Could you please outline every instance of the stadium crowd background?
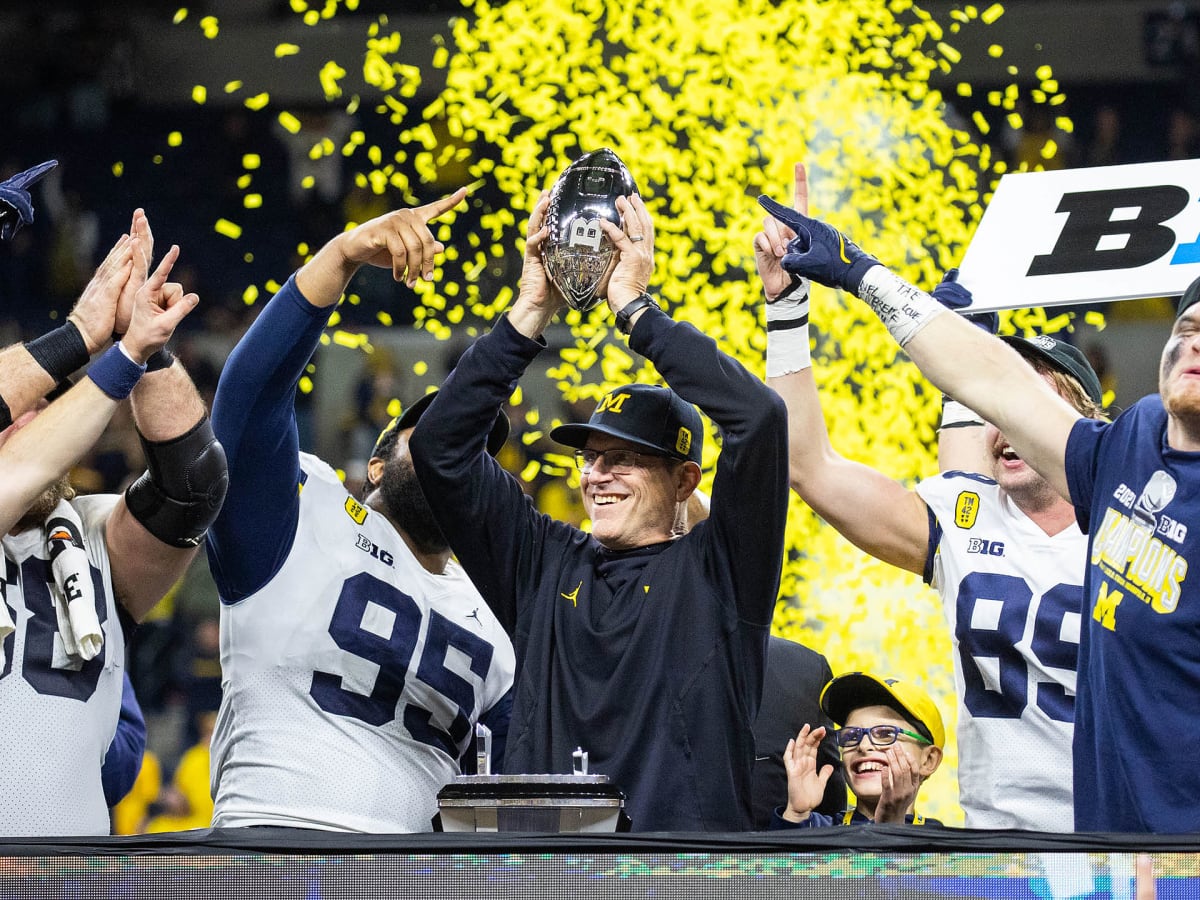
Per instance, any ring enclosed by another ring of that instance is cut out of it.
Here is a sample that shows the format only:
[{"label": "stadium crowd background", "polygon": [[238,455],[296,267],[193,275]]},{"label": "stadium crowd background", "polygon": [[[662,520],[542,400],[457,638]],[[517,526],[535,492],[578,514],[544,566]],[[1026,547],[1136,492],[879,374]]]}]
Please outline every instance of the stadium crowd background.
[{"label": "stadium crowd background", "polygon": [[[362,153],[311,153],[324,137],[336,146],[394,146],[398,130],[417,126],[420,109],[438,96],[445,74],[433,66],[448,17],[465,13],[458,1],[344,4],[333,17],[304,18],[329,3],[209,1],[177,11],[154,2],[6,4],[0,15],[0,51],[7,62],[0,106],[7,136],[0,146],[0,178],[51,157],[61,164],[35,195],[37,221],[0,250],[0,336],[5,344],[40,333],[67,311],[134,207],[145,206],[162,247],[177,242],[184,250],[176,272],[203,303],[181,330],[176,350],[209,400],[225,355],[257,311],[254,305],[345,221],[359,222],[417,196],[427,199],[475,177],[462,160],[445,160],[432,184],[371,181]],[[932,69],[928,83],[945,94],[950,118],[1010,170],[1200,158],[1200,10],[1187,3],[1010,1],[989,28],[963,29],[953,73]],[[119,832],[207,825],[207,736],[220,695],[217,600],[203,557],[135,637],[129,669],[150,725],[151,763],[117,822]],[[344,305],[338,334],[314,361],[304,431],[306,446],[345,468],[348,481],[358,479],[376,434],[402,401],[439,382],[469,330],[419,327],[429,321],[417,296],[394,290],[387,272],[354,284],[357,302]],[[1139,354],[1139,335],[1165,333],[1173,306],[1166,300],[1113,305],[1099,318],[1075,316],[1073,338],[1088,351],[1117,405],[1152,388],[1157,353]],[[542,432],[544,419],[569,416],[571,401],[590,411],[588,397],[561,398],[550,368],[543,392],[517,399],[511,414],[519,436],[508,444],[506,466],[527,474],[531,492],[546,511],[577,521],[583,513],[562,484]],[[360,65],[369,30],[382,16],[403,39],[398,60],[423,72],[398,120],[349,99],[369,92]],[[120,417],[74,476],[82,491],[116,491],[144,466],[129,415]],[[499,243],[472,275],[481,297],[496,297],[514,286],[519,256]],[[484,183],[454,229],[488,233],[487,218],[513,205],[499,178]],[[282,46],[344,65],[343,94],[332,101],[317,77],[297,77]],[[780,630],[829,653],[835,673],[848,666],[821,638],[821,618],[801,613],[781,617]],[[944,711],[953,710],[947,660],[929,662],[929,644],[901,635],[884,647],[913,646],[909,667],[940,666]],[[954,824],[952,774],[941,782],[931,812]],[[229,83],[234,74],[270,98],[256,109]],[[964,4],[921,3],[938,22],[949,23]],[[806,607],[802,575],[792,609]],[[569,355],[572,340],[559,333],[556,345]],[[638,176],[639,158],[625,150],[626,161]],[[910,578],[904,592],[925,596]],[[938,617],[932,593],[922,601]]]}]

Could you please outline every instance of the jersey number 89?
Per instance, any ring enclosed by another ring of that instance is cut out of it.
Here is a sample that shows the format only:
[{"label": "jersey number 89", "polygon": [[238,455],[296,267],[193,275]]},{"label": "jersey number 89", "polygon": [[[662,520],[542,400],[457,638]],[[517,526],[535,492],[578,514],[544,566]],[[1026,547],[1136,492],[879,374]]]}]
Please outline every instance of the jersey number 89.
[{"label": "jersey number 89", "polygon": [[[1027,657],[1019,646],[1026,632],[1033,593],[1025,579],[1008,574],[972,572],[961,581],[957,598],[956,635],[965,687],[963,702],[969,712],[978,718],[1020,718],[1029,703],[1029,669],[1031,661],[1043,671],[1054,668],[1075,671],[1077,666],[1078,642],[1062,638],[1063,620],[1069,612],[1079,613],[1082,601],[1082,586],[1058,584],[1046,591],[1037,606]],[[1035,685],[1036,707],[1053,721],[1073,722],[1074,697],[1059,682],[1042,680]],[[985,600],[1000,604],[995,627],[977,627],[973,621],[978,605]],[[999,691],[986,684],[978,660],[996,660]]]}]

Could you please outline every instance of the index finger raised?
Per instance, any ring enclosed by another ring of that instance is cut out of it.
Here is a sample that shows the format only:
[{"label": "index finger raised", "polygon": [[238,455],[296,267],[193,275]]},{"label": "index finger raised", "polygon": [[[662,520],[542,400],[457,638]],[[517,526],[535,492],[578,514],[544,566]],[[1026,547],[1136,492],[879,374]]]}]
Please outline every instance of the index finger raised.
[{"label": "index finger raised", "polygon": [[461,187],[452,194],[415,209],[423,221],[427,222],[441,215],[459,205],[467,195],[467,187]]}]

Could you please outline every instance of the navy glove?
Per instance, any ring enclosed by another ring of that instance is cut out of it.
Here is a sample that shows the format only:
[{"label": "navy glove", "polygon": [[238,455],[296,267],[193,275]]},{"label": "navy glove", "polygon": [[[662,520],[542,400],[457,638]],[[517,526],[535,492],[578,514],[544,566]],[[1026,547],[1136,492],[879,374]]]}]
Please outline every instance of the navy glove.
[{"label": "navy glove", "polygon": [[[958,268],[952,268],[947,271],[942,280],[932,292],[933,298],[952,311],[960,312],[970,305],[973,299],[970,290],[957,282]],[[992,311],[983,313],[963,314],[965,319],[993,335],[998,332],[998,312]]]},{"label": "navy glove", "polygon": [[758,201],[765,210],[792,229],[797,235],[789,244],[781,262],[783,268],[794,275],[803,276],[830,287],[837,287],[856,294],[863,277],[870,268],[880,264],[878,260],[864,251],[834,228],[818,220],[808,217],[761,194]]},{"label": "navy glove", "polygon": [[22,226],[33,223],[34,215],[30,194],[28,189],[57,165],[57,160],[49,160],[16,175],[0,183],[0,239],[9,240],[13,238]]}]

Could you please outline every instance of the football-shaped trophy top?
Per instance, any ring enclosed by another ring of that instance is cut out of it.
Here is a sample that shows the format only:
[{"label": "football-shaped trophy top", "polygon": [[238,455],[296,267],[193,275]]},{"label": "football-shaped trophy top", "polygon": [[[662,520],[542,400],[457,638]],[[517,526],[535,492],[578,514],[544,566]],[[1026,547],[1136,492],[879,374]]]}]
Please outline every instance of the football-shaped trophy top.
[{"label": "football-shaped trophy top", "polygon": [[600,227],[600,219],[606,219],[621,228],[623,222],[616,206],[616,198],[639,192],[630,171],[612,150],[605,148],[585,154],[566,168],[552,186],[546,222],[550,232],[542,255],[549,278],[572,308],[586,312],[605,297],[609,275],[616,264],[617,252]]}]

